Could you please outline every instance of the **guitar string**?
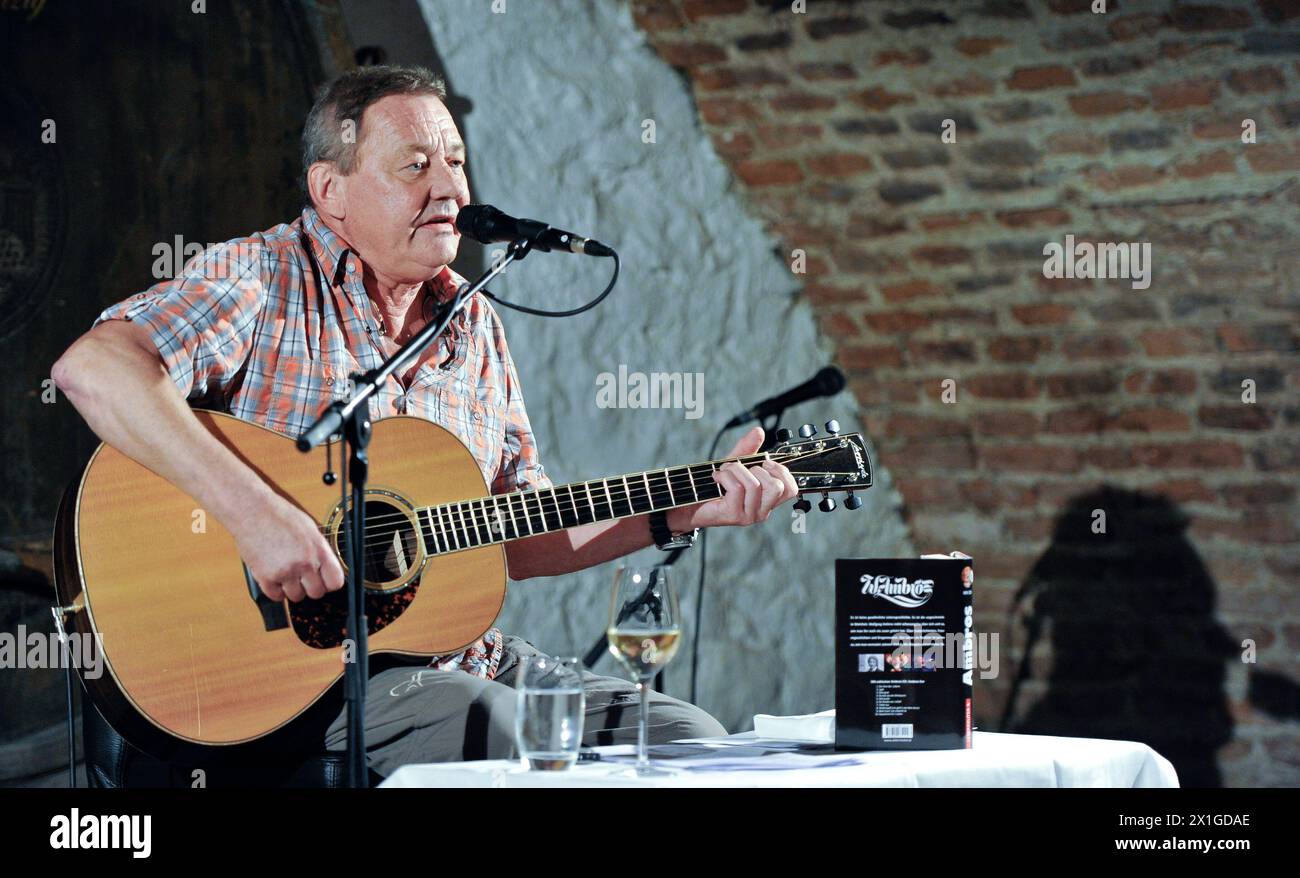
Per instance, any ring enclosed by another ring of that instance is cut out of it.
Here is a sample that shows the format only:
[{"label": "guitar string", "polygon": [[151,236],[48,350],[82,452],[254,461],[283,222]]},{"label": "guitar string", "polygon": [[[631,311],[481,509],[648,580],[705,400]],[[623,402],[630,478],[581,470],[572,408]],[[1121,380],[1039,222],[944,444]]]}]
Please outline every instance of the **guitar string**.
[{"label": "guitar string", "polygon": [[[417,519],[418,527],[433,540],[436,554],[443,554],[571,528],[600,520],[612,520],[653,512],[659,500],[668,500],[671,506],[657,507],[661,510],[716,500],[721,494],[701,498],[693,491],[697,499],[680,503],[675,500],[676,494],[686,489],[678,484],[679,492],[655,491],[623,497],[629,511],[621,514],[606,500],[597,500],[594,505],[615,513],[611,518],[583,521],[583,508],[590,509],[593,503],[583,503],[579,497],[565,498],[556,494],[549,503],[537,502],[537,512],[525,502],[520,502],[526,526],[537,529],[527,534],[518,520],[518,510],[507,504],[507,510],[483,500],[466,501],[459,511],[445,508],[446,521],[434,519],[427,523]],[[374,528],[367,524],[365,550],[391,546],[393,532],[389,531],[376,540],[369,538],[378,530],[387,530],[386,526]],[[632,504],[634,496],[638,503],[643,496],[651,503],[650,509],[637,509]],[[507,518],[516,535],[502,539]],[[812,488],[812,494],[819,490],[845,490],[829,485],[822,488]],[[446,550],[437,547],[438,539],[447,546]],[[403,521],[410,521],[407,516],[397,515]],[[550,523],[558,518],[558,528]],[[848,472],[834,475],[853,476]]]},{"label": "guitar string", "polygon": [[[539,497],[546,492],[552,492],[556,498],[560,496],[558,492],[571,486],[567,484],[549,488],[531,489],[470,499],[420,508],[420,512],[429,509],[441,509],[463,505],[485,503],[491,504],[493,500],[504,501],[509,508],[511,499],[519,497],[522,504],[535,495]],[[702,463],[679,467],[670,467],[668,470],[677,470],[666,478],[675,489],[680,484],[688,486],[694,482],[694,476],[715,472],[714,463]],[[618,483],[634,480],[640,485],[642,473],[637,473],[571,484],[576,490],[579,486],[596,485],[599,489],[606,481],[614,483],[611,489],[626,494],[629,498],[634,490],[630,487],[619,489]],[[408,515],[402,512],[367,515],[367,525],[374,522],[397,519],[402,520],[408,519]],[[746,458],[734,458],[717,461],[718,464],[749,461],[758,462],[768,459],[776,460],[776,456],[754,455]],[[654,470],[643,473],[647,476],[666,473],[667,470]],[[792,461],[800,459],[789,452],[789,457],[781,459]],[[329,528],[319,527],[322,532],[329,532]],[[663,497],[662,491],[654,496]],[[529,511],[525,505],[525,515]]]},{"label": "guitar string", "polygon": [[[561,485],[553,488],[537,489],[483,497],[420,508],[420,512],[435,509],[444,509],[448,515],[456,511],[453,507],[462,507],[462,512],[470,514],[468,520],[452,521],[451,528],[462,533],[475,529],[482,529],[486,526],[476,523],[474,513],[484,513],[495,519],[493,508],[512,518],[515,513],[511,499],[519,497],[524,517],[531,518],[541,515],[544,521],[546,514],[554,510],[575,514],[583,504],[574,497],[564,497],[560,492],[570,485]],[[695,475],[710,474],[715,471],[711,462],[678,468],[669,468],[680,470],[662,480],[675,490],[654,489],[648,492],[642,492],[629,486],[619,490],[617,483],[613,488],[621,499],[631,503],[634,496],[638,501],[642,495],[653,502],[668,497],[671,501],[679,491],[693,488]],[[372,532],[370,524],[388,521],[406,521],[411,517],[403,512],[367,516],[367,537]],[[625,477],[617,476],[604,480],[593,480],[581,483],[572,483],[576,486],[597,485],[597,493],[604,482],[623,482]],[[747,458],[726,459],[717,463],[752,461],[776,459],[776,456],[753,455]],[[786,454],[782,459],[792,462],[807,456],[814,456],[821,452],[791,453]],[[533,512],[527,501],[530,495],[538,496],[535,506],[542,512]],[[663,474],[665,470],[646,471],[644,475]],[[596,502],[601,506],[609,506],[608,502],[597,498]],[[435,529],[440,533],[447,531],[439,524],[435,524]],[[505,510],[495,504],[494,501],[505,501]],[[380,543],[367,543],[367,547],[387,543],[386,539]],[[634,479],[642,474],[628,474],[627,479]],[[544,492],[550,492],[552,496],[548,499],[543,497]],[[325,533],[330,531],[323,527],[318,529]],[[680,505],[694,505],[692,501]],[[679,471],[690,469],[690,474]]]},{"label": "guitar string", "polygon": [[[535,519],[541,522],[540,532],[551,532],[556,529],[547,526],[552,515],[560,519],[562,529],[579,525],[564,525],[564,514],[577,518],[584,504],[575,497],[565,498],[560,492],[567,484],[555,488],[520,492],[421,508],[421,512],[431,509],[446,509],[446,515],[451,516],[454,510],[446,507],[462,506],[459,522],[452,518],[449,528],[436,520],[429,528],[435,538],[440,537],[452,551],[467,549],[502,542],[494,539],[481,540],[482,531],[495,535],[490,523],[500,512],[502,518],[508,517],[519,538],[526,537],[515,518],[516,513],[509,499],[518,496],[527,524],[531,527]],[[377,516],[368,516],[364,549],[389,546],[391,542],[387,534],[376,540],[368,539],[372,534],[386,529],[385,524],[372,528],[371,523],[394,519],[409,521],[409,517],[401,512]],[[638,500],[644,495],[654,508],[655,501],[666,498],[675,503],[676,491],[654,490],[640,494],[628,489],[620,499],[625,499],[631,511],[626,515],[614,517],[619,518],[645,513],[634,509],[631,505],[634,495]],[[688,482],[684,472],[679,472],[664,480],[672,487],[684,490],[688,484],[694,489],[693,479]],[[825,453],[814,451],[802,453],[789,453],[781,459],[791,462]],[[541,512],[532,512],[525,499],[529,493],[538,495],[537,507]],[[776,459],[775,455],[768,457],[755,455],[750,458],[727,459],[718,463],[734,461]],[[680,468],[703,472],[703,467],[710,467],[709,473],[716,471],[711,463]],[[549,504],[543,503],[541,491],[552,491]],[[506,499],[506,510],[502,510],[494,501]],[[599,501],[598,506],[613,509],[613,505],[606,501]],[[576,484],[588,485],[609,480],[595,480]],[[460,545],[452,548],[452,536]],[[675,505],[695,505],[694,501]],[[710,497],[697,502],[705,502],[716,498]],[[655,472],[660,473],[665,471],[647,471],[645,475]],[[422,531],[424,526],[416,517]],[[476,504],[479,508],[465,508]],[[619,481],[624,477],[612,477]]]},{"label": "guitar string", "polygon": [[[616,490],[619,483],[630,479],[636,480],[643,476],[659,478],[667,473],[666,481],[675,487],[680,483],[690,485],[694,477],[707,467],[709,472],[717,471],[715,465],[733,462],[749,464],[770,460],[778,462],[795,462],[805,458],[824,454],[824,451],[769,453],[683,466],[610,477],[606,479],[596,479],[540,489],[529,489],[425,507],[420,507],[420,511],[472,504],[490,504],[494,501],[507,501],[515,497],[526,498],[531,495],[549,492],[562,499],[559,491],[571,487],[576,490],[589,485],[601,486],[607,482],[613,482]],[[408,519],[406,513],[398,512],[367,516],[367,523],[395,519]],[[329,532],[328,528],[318,526],[318,530]],[[629,497],[634,489],[628,488],[626,492]],[[664,492],[660,491],[653,496],[662,497]]]}]

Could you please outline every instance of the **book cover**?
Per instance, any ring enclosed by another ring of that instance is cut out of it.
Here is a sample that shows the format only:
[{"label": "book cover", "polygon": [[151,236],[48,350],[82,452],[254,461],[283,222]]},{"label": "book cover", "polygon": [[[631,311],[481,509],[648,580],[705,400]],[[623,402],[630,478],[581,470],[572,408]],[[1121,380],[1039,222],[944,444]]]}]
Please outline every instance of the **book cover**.
[{"label": "book cover", "polygon": [[836,563],[836,749],[958,749],[971,747],[974,637],[972,629],[973,559],[839,559]]}]

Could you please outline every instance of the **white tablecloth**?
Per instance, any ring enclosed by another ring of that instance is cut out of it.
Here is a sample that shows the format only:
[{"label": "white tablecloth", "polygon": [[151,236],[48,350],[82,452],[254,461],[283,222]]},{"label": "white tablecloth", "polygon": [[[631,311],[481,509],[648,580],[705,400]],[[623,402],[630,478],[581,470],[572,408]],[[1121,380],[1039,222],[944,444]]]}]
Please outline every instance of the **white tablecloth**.
[{"label": "white tablecloth", "polygon": [[[1177,776],[1171,764],[1145,744],[1123,741],[988,733],[976,731],[970,750],[806,753],[752,756],[754,764],[767,760],[801,764],[779,769],[748,770],[734,759],[716,768],[686,768],[668,778],[627,778],[613,776],[631,763],[606,761],[581,763],[564,772],[526,771],[518,762],[505,760],[405,765],[382,783],[384,788],[549,787],[1004,787],[1177,787]],[[695,739],[691,750],[700,753],[685,759],[665,759],[659,763],[677,768],[710,756],[751,758],[752,748],[770,745],[794,752],[792,743],[758,738],[750,732],[721,738]],[[604,757],[631,752],[632,747],[597,747]],[[665,752],[689,749],[670,744]]]}]

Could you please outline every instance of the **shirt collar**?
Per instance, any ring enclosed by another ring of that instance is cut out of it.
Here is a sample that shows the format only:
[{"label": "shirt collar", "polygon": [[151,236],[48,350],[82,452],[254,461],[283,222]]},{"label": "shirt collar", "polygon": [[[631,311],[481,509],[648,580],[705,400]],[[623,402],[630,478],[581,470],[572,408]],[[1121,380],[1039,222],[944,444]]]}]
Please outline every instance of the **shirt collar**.
[{"label": "shirt collar", "polygon": [[342,274],[346,269],[348,255],[351,251],[347,244],[325,224],[314,207],[308,206],[302,212],[302,226],[324,275],[333,286],[342,283]]},{"label": "shirt collar", "polygon": [[[329,278],[332,285],[342,284],[347,268],[349,255],[355,255],[345,241],[325,224],[314,207],[308,206],[302,212],[302,226],[325,277]],[[428,281],[436,298],[440,302],[450,298],[466,280],[447,266],[445,266]],[[355,256],[359,264],[361,257]]]}]

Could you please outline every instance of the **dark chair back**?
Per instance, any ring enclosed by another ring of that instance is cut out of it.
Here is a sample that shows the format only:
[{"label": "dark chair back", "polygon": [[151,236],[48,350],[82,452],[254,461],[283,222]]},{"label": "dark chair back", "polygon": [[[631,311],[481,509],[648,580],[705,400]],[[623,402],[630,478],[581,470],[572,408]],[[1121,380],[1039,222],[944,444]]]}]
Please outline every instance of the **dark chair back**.
[{"label": "dark chair back", "polygon": [[[202,767],[159,760],[137,749],[118,734],[92,703],[83,703],[82,724],[86,770],[89,785],[98,788],[185,788],[195,786],[199,777],[207,787],[266,788],[270,787],[323,788],[346,786],[346,757],[343,751],[324,751],[301,758],[213,763]],[[383,778],[372,771],[369,782],[375,787]],[[195,775],[195,770],[203,770],[203,775]]]}]

